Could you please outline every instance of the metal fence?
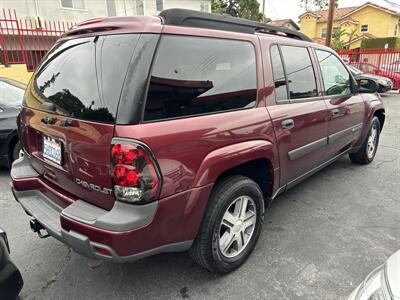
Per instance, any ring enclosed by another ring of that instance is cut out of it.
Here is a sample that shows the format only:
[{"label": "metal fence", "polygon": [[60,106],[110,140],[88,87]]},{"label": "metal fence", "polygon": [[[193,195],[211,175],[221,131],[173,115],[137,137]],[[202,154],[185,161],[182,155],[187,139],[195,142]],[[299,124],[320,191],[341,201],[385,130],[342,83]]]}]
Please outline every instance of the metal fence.
[{"label": "metal fence", "polygon": [[18,64],[26,64],[28,71],[33,71],[46,53],[55,43],[62,34],[75,24],[71,22],[49,21],[43,21],[38,18],[31,18],[22,20],[17,18],[16,10],[7,10],[3,9],[3,15],[0,14],[0,63],[5,65]]},{"label": "metal fence", "polygon": [[356,67],[362,71],[366,73],[383,76],[389,78],[393,81],[394,85],[394,89],[400,89],[400,50],[396,49],[364,49],[360,50],[342,50],[337,52],[347,63]]}]

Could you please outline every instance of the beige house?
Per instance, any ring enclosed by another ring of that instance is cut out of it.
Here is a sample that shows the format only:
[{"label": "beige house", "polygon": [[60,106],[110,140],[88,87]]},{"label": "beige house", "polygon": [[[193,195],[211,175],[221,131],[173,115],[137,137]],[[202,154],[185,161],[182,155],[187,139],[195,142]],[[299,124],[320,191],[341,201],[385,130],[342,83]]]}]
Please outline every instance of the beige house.
[{"label": "beige house", "polygon": [[211,0],[17,0],[1,0],[1,8],[10,9],[16,9],[17,17],[23,20],[26,19],[39,18],[42,20],[52,20],[73,22],[74,23],[89,19],[98,17],[117,16],[152,15],[156,15],[162,10],[170,8],[183,8],[201,11],[211,12]]},{"label": "beige house", "polygon": [[279,20],[273,20],[269,22],[269,24],[277,26],[286,27],[293,30],[299,31],[300,29],[299,25],[296,23],[291,19],[283,19]]},{"label": "beige house", "polygon": [[[360,48],[362,40],[379,37],[400,37],[400,9],[390,9],[367,1],[365,4],[355,7],[345,7],[335,9],[333,24],[333,31],[337,30],[345,33],[340,37],[345,46],[351,49]],[[328,10],[322,10],[320,11],[309,11],[299,16],[300,22],[300,31],[319,43],[324,43],[327,33]]]}]

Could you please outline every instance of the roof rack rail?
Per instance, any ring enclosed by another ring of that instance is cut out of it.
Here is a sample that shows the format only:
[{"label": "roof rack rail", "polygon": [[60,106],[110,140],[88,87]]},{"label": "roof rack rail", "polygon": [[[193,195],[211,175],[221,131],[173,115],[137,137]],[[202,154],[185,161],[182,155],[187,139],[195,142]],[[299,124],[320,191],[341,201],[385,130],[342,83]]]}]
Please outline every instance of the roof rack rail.
[{"label": "roof rack rail", "polygon": [[284,36],[305,41],[312,42],[310,38],[302,33],[288,28],[248,20],[234,17],[224,14],[216,14],[184,9],[168,9],[160,12],[159,16],[163,19],[165,25],[170,25],[190,27],[203,28],[253,34],[257,32],[263,32],[276,35]]}]

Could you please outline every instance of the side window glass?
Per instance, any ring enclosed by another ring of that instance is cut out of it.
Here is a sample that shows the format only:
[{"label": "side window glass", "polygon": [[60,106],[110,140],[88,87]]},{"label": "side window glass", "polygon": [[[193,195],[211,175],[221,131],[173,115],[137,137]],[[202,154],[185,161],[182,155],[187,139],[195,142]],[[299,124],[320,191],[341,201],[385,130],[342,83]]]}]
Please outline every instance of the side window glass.
[{"label": "side window glass", "polygon": [[309,53],[307,48],[294,46],[281,46],[281,49],[286,69],[286,75],[288,80],[290,96],[290,99],[294,99],[314,97],[318,96],[317,90],[315,76],[313,67]]},{"label": "side window glass", "polygon": [[238,109],[245,109],[255,107],[257,90],[255,51],[253,45],[249,42],[199,37],[169,36],[162,36],[151,75],[144,116],[145,121],[221,112]]},{"label": "side window glass", "polygon": [[350,75],[347,69],[341,62],[334,54],[327,51],[316,50],[316,52],[321,69],[325,90],[325,94],[330,96],[333,95],[347,95],[351,94],[351,80]]},{"label": "side window glass", "polygon": [[283,66],[282,61],[279,50],[277,45],[275,45],[271,47],[270,53],[272,65],[273,72],[273,76],[275,88],[276,101],[278,102],[283,100],[287,100],[288,99],[287,88],[287,84]]}]

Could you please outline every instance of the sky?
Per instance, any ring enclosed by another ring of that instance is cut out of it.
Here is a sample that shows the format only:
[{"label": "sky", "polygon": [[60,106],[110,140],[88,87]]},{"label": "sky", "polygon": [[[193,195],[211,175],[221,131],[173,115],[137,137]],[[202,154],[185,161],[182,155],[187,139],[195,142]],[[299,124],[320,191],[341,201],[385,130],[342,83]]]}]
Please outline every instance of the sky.
[{"label": "sky", "polygon": [[[300,7],[300,0],[265,0],[265,9],[267,17],[268,17],[274,20],[277,19],[281,19],[292,18],[296,22],[298,22],[298,16],[305,12],[305,9]],[[390,5],[384,0],[339,0],[339,7],[345,7],[362,5],[366,2],[372,2],[390,8]],[[397,3],[400,5],[400,0],[388,0],[395,3]],[[258,0],[261,4],[262,7],[262,0]]]}]

